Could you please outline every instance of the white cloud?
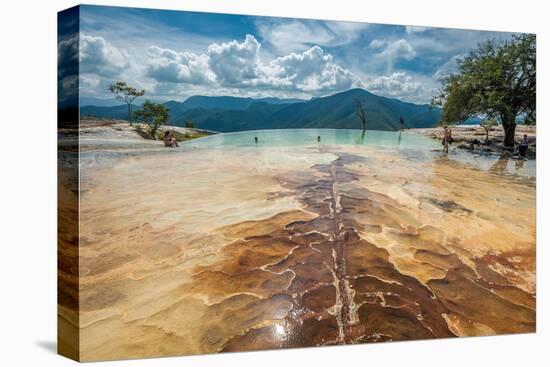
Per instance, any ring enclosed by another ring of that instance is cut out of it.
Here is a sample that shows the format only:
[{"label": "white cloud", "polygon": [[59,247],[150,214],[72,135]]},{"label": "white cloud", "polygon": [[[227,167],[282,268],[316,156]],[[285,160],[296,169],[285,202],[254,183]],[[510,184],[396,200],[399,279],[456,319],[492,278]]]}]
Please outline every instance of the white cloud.
[{"label": "white cloud", "polygon": [[392,59],[390,60],[401,59],[410,60],[416,56],[416,52],[415,51],[409,42],[404,39],[401,39],[388,43],[384,50],[379,54],[383,56]]},{"label": "white cloud", "polygon": [[448,77],[452,74],[457,71],[458,65],[458,61],[465,55],[461,54],[457,54],[450,58],[446,63],[439,67],[433,75],[433,79],[439,82],[442,82]]},{"label": "white cloud", "polygon": [[163,84],[162,89],[163,93],[176,90],[170,83],[187,83],[196,85],[208,83],[220,88],[255,88],[273,91],[285,91],[297,93],[308,92],[317,94],[328,91],[340,91],[355,86],[359,86],[361,82],[352,72],[336,64],[332,55],[327,53],[320,46],[314,46],[303,52],[299,53],[294,52],[274,59],[268,62],[262,62],[260,56],[261,45],[254,36],[247,35],[243,42],[235,41],[218,44],[211,44],[206,54],[183,53],[151,46],[149,65],[146,70],[148,76]]},{"label": "white cloud", "polygon": [[406,100],[411,102],[426,103],[437,90],[436,85],[431,85],[414,77],[403,72],[395,72],[391,74],[367,78],[365,85],[368,90],[376,94]]},{"label": "white cloud", "polygon": [[93,89],[98,87],[100,83],[100,79],[92,74],[81,74],[79,77],[79,82],[80,88],[82,88]]},{"label": "white cloud", "polygon": [[213,44],[208,47],[208,64],[219,82],[224,85],[253,84],[258,77],[258,70],[260,43],[252,35],[246,35],[244,42],[240,43],[235,40],[226,43],[218,44]]},{"label": "white cloud", "polygon": [[332,45],[339,45],[348,44],[353,42],[357,40],[361,34],[363,32],[371,26],[367,23],[356,22],[346,21],[331,21],[327,22],[324,22],[324,25],[328,27],[332,31],[333,37],[332,41]]},{"label": "white cloud", "polygon": [[276,50],[282,53],[298,52],[303,51],[315,45],[330,47],[343,45],[351,43],[357,40],[361,34],[369,25],[365,23],[353,22],[338,22],[334,21],[328,22],[313,20],[280,20],[274,21],[265,19],[257,22],[257,27],[261,38],[274,46]]},{"label": "white cloud", "polygon": [[418,26],[406,26],[406,33],[409,34],[418,33],[422,33],[428,30],[429,28],[430,27]]},{"label": "white cloud", "polygon": [[118,74],[123,70],[128,67],[128,54],[123,50],[118,49],[109,43],[101,36],[94,36],[82,33],[80,35],[80,50],[79,54],[81,69],[81,73],[96,73],[108,76],[113,76]]},{"label": "white cloud", "polygon": [[78,87],[81,95],[89,96],[93,96],[98,89],[101,89],[100,83],[101,83],[100,77],[94,74],[80,74],[78,79],[79,83]]},{"label": "white cloud", "polygon": [[394,70],[394,66],[398,60],[404,60],[409,61],[416,57],[416,52],[412,45],[406,39],[400,39],[391,41],[383,39],[375,39],[370,42],[369,47],[374,50],[370,63],[371,66],[385,67],[385,74],[391,74]]},{"label": "white cloud", "polygon": [[[136,87],[146,89],[156,98],[173,98],[180,99],[191,94],[202,94],[295,97],[303,98],[330,94],[356,87],[366,88],[376,94],[417,102],[426,103],[435,92],[437,80],[431,76],[411,75],[401,71],[395,72],[391,69],[381,76],[359,75],[340,65],[333,55],[317,44],[300,52],[292,52],[275,58],[270,54],[266,55],[262,45],[254,36],[248,35],[242,40],[236,40],[220,43],[211,43],[204,52],[183,52],[173,49],[150,46],[146,48],[147,53],[129,52],[115,47],[101,37],[87,35],[80,52],[83,67],[86,71],[81,73],[81,89],[91,96],[104,94],[107,84],[117,79],[129,80]],[[378,48],[370,62],[391,64],[397,59],[412,59],[416,52],[406,40],[401,39],[393,41],[371,40],[371,45]]]},{"label": "white cloud", "polygon": [[369,47],[375,49],[379,49],[387,45],[387,41],[385,40],[375,39],[370,42]]},{"label": "white cloud", "polygon": [[198,55],[190,52],[179,52],[154,46],[148,48],[149,63],[147,69],[147,76],[151,77],[160,82],[173,82],[197,84],[201,83],[208,84],[214,83],[215,75],[210,71],[208,61],[208,56],[203,54]]},{"label": "white cloud", "polygon": [[433,32],[417,32],[408,36],[407,39],[420,56],[425,53],[430,54],[450,55],[467,52],[467,50],[474,48],[479,43],[491,39],[503,40],[511,38],[512,33],[455,29],[437,28],[433,28]]},{"label": "white cloud", "polygon": [[321,47],[314,46],[302,53],[293,53],[289,55],[275,59],[270,66],[270,70],[274,71],[273,75],[275,80],[280,80],[288,82],[295,88],[301,91],[312,91],[310,92],[332,90],[337,91],[347,89],[360,83],[359,79],[348,70],[334,63],[332,55],[325,53]]}]

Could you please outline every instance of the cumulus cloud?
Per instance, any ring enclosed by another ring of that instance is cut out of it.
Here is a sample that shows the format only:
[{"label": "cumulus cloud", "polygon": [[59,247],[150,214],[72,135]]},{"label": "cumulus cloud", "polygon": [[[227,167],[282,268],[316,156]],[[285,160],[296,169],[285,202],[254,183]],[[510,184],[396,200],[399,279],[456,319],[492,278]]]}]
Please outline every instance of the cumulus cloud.
[{"label": "cumulus cloud", "polygon": [[419,102],[426,101],[429,97],[433,95],[436,89],[430,87],[426,87],[426,83],[422,82],[403,72],[394,72],[392,74],[369,78],[365,83],[366,88],[374,93],[390,97],[403,99],[413,102]]},{"label": "cumulus cloud", "polygon": [[82,73],[96,73],[108,76],[117,76],[122,70],[128,66],[128,56],[126,52],[115,47],[108,42],[102,37],[89,35],[85,33],[80,33],[80,40],[79,56],[80,60],[80,69]]},{"label": "cumulus cloud", "polygon": [[[242,42],[234,41],[210,45],[207,52],[203,54],[183,53],[156,47],[150,47],[147,75],[161,83],[178,83],[201,84],[208,83],[227,88],[260,88],[270,90],[284,90],[294,92],[308,92],[337,91],[360,85],[360,80],[348,70],[336,64],[332,55],[327,53],[320,46],[314,46],[303,52],[298,53],[294,52],[274,59],[268,62],[262,62],[260,58],[261,43],[254,37],[248,34]],[[167,90],[171,88],[165,85],[162,89]]]},{"label": "cumulus cloud", "polygon": [[258,77],[258,70],[260,43],[252,35],[246,35],[244,42],[240,43],[235,40],[230,42],[219,44],[213,44],[208,47],[208,64],[219,82],[224,85],[253,84]]},{"label": "cumulus cloud", "polygon": [[326,53],[320,46],[314,46],[302,53],[295,53],[275,59],[270,66],[270,70],[273,70],[272,77],[273,75],[275,80],[283,81],[276,84],[285,85],[291,85],[297,89],[303,91],[332,90],[340,90],[347,89],[360,83],[359,79],[348,70],[334,63],[332,55]]},{"label": "cumulus cloud", "polygon": [[[141,59],[136,59],[136,55],[116,48],[100,36],[83,35],[80,48],[80,58],[82,62],[81,89],[93,96],[93,91],[104,91],[107,83],[119,78],[132,80],[132,84],[163,98],[213,92],[219,94],[261,96],[302,97],[325,95],[356,87],[365,88],[377,94],[417,102],[426,102],[430,97],[437,79],[431,76],[424,78],[409,75],[402,71],[396,72],[390,69],[382,76],[359,76],[339,63],[334,56],[318,44],[299,52],[293,52],[277,57],[264,53],[262,44],[253,35],[247,35],[244,39],[210,44],[203,53],[182,51],[154,46],[148,46]],[[372,40],[369,47],[376,48],[372,61],[393,63],[395,59],[410,59],[415,57],[415,51],[406,40]]]},{"label": "cumulus cloud", "polygon": [[147,69],[147,76],[151,77],[160,82],[172,82],[198,84],[202,83],[209,84],[213,83],[215,79],[215,75],[210,71],[208,61],[207,55],[201,54],[197,54],[186,52],[177,52],[169,49],[165,49],[154,46],[148,48],[149,63]]}]

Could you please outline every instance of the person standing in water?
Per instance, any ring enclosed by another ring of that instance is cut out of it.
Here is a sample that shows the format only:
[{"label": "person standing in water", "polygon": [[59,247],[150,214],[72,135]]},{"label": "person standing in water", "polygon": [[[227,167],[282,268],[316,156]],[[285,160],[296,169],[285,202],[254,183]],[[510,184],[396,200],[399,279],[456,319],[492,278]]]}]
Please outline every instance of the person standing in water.
[{"label": "person standing in water", "polygon": [[450,143],[452,138],[450,130],[446,125],[444,128],[444,131],[442,143],[444,146],[443,151],[445,154],[446,155],[448,154],[449,146]]},{"label": "person standing in water", "polygon": [[254,139],[254,140],[257,145],[258,141],[258,137],[255,136]]},{"label": "person standing in water", "polygon": [[317,136],[317,141],[320,142],[321,142],[321,137],[319,136]]},{"label": "person standing in water", "polygon": [[528,145],[529,141],[528,142],[528,137],[525,133],[523,137],[518,146],[518,150],[519,154],[522,158],[525,158],[526,157],[526,153],[528,149]]}]

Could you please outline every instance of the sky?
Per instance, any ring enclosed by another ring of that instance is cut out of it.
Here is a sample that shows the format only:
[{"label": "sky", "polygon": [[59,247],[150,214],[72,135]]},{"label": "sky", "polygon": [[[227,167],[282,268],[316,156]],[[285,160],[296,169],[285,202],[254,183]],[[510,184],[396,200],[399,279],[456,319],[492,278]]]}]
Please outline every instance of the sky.
[{"label": "sky", "polygon": [[511,39],[512,33],[335,21],[251,16],[112,7],[81,6],[79,51],[80,69],[79,83],[81,97],[112,98],[106,90],[113,81],[122,80],[137,88],[146,90],[146,97],[158,101],[176,100],[181,101],[192,95],[226,95],[252,97],[310,98],[323,96],[353,88],[363,88],[375,94],[416,103],[428,103],[440,87],[443,79],[456,70],[456,62],[479,43],[489,39]]}]

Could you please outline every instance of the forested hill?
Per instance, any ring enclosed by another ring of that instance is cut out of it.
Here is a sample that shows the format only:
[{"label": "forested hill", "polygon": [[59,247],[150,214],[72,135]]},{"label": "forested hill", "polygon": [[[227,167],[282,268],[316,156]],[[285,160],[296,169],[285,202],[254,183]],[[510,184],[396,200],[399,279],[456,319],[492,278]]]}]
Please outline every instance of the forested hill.
[{"label": "forested hill", "polygon": [[[324,97],[305,101],[301,100],[270,98],[257,99],[225,96],[214,97],[204,96],[193,96],[183,102],[171,101],[163,103],[170,109],[170,124],[181,125],[190,121],[198,128],[223,132],[264,129],[297,128],[330,128],[361,129],[361,124],[356,113],[356,100],[360,101],[364,108],[368,129],[377,130],[398,130],[400,126],[400,116],[404,117],[404,128],[416,128],[431,127],[440,120],[441,112],[440,108],[432,108],[428,105],[419,105],[379,96],[362,89],[353,89]],[[127,105],[118,106],[81,106],[81,115],[90,115],[121,119],[127,118]],[[139,109],[137,105],[132,110]]]}]

